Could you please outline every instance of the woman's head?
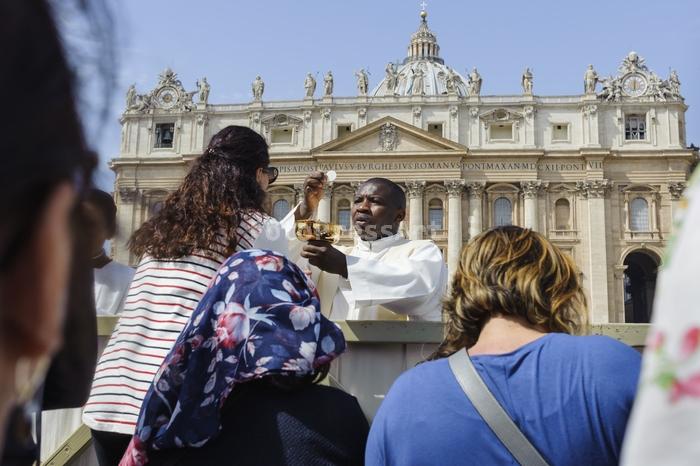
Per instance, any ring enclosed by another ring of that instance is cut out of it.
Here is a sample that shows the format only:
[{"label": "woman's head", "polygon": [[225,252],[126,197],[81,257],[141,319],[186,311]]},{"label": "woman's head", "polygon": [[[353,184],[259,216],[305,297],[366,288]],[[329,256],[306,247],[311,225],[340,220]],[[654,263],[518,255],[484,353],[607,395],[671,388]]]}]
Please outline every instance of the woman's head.
[{"label": "woman's head", "polygon": [[269,156],[266,142],[263,137],[249,128],[238,126],[228,126],[213,136],[204,154],[196,160],[180,187],[165,200],[163,208],[136,231],[130,241],[131,251],[139,257],[145,253],[157,258],[172,258],[185,256],[199,249],[209,249],[216,241],[216,235],[223,234],[229,239],[229,253],[235,248],[235,231],[239,224],[242,212],[248,210],[262,211],[269,179],[267,175]]},{"label": "woman's head", "polygon": [[546,332],[580,333],[585,328],[587,315],[586,302],[577,267],[571,258],[538,233],[515,226],[506,226],[489,230],[475,237],[462,251],[459,266],[453,280],[450,294],[443,307],[447,323],[445,340],[436,354],[440,357],[448,355],[459,349],[472,346],[477,340],[483,326],[491,318],[495,316],[513,318]]}]

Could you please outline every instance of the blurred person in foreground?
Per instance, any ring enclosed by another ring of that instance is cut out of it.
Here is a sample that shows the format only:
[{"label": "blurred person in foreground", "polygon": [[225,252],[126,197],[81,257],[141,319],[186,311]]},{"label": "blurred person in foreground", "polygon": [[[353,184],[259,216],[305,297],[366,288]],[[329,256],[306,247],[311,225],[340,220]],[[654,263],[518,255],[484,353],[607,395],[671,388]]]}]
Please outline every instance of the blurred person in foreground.
[{"label": "blurred person in foreground", "polygon": [[355,398],[339,389],[315,384],[326,376],[331,362],[345,350],[345,342],[341,329],[321,314],[318,294],[312,281],[286,257],[271,251],[252,249],[234,254],[223,265],[158,371],[144,399],[134,437],[120,464],[124,466],[161,465],[215,465],[219,464],[304,466],[318,464],[361,465],[368,429],[367,422]]},{"label": "blurred person in foreground", "polygon": [[[87,149],[74,101],[73,81],[50,9],[43,0],[2,0],[0,5],[0,88],[7,91],[3,101],[9,110],[0,114],[0,129],[3,143],[0,176],[0,428],[0,451],[4,448],[2,464],[31,464],[36,458],[26,416],[31,409],[40,410],[40,405],[60,407],[81,406],[87,396],[85,379],[94,369],[96,333],[91,284],[92,278],[87,252],[77,247],[82,241],[77,212],[78,201],[85,185],[89,184],[96,159]],[[46,382],[43,400],[38,389],[53,355],[53,362]],[[70,391],[63,390],[68,378],[71,385]],[[8,425],[7,418],[12,409],[14,414]]]},{"label": "blurred person in foreground", "polygon": [[444,305],[447,323],[445,339],[430,359],[405,373],[396,381],[383,402],[372,424],[366,455],[366,465],[514,464],[514,458],[479,414],[452,372],[448,359],[454,353],[467,351],[477,373],[517,427],[547,462],[554,465],[612,465],[618,463],[623,436],[635,394],[641,357],[634,349],[605,336],[573,336],[586,330],[586,303],[578,272],[573,260],[538,233],[515,226],[493,228],[477,236],[463,249],[459,266],[452,283],[451,293]]},{"label": "blurred person in foreground", "polygon": [[700,354],[700,289],[698,285],[700,270],[700,171],[696,170],[679,202],[680,212],[674,221],[678,228],[676,237],[668,244],[665,258],[659,276],[650,331],[643,359],[643,367],[638,397],[636,401],[623,451],[623,464],[632,466],[663,465],[675,466],[696,464],[700,462]]}]

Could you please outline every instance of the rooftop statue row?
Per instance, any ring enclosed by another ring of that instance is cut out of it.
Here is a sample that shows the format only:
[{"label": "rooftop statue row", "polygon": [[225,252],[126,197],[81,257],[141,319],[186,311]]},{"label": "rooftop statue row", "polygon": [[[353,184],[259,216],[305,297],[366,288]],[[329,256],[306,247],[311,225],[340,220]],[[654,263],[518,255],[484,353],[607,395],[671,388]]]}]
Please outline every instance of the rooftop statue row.
[{"label": "rooftop statue row", "polygon": [[[648,101],[682,100],[679,77],[674,69],[664,81],[646,66],[643,58],[631,51],[623,60],[616,77],[601,78],[591,64],[587,67],[583,78],[584,96],[594,96],[605,102],[619,102],[630,99]],[[400,67],[390,61],[385,68],[385,77],[371,95],[376,96],[417,96],[434,95],[435,89],[440,89],[442,95],[451,95],[465,97],[480,97],[483,79],[475,67],[465,80],[452,68],[439,64],[440,69],[436,71],[434,63],[415,60]],[[168,68],[160,74],[158,85],[148,94],[137,94],[134,84],[130,86],[126,95],[126,111],[141,113],[156,108],[168,110],[190,111],[195,107],[193,96],[198,93],[199,103],[207,104],[211,88],[206,78],[196,81],[197,91],[187,92],[173,71]],[[358,96],[369,96],[369,73],[363,68],[355,73]],[[533,96],[534,77],[530,68],[526,68],[521,77],[522,94],[526,96]],[[313,99],[318,83],[312,73],[308,73],[304,81],[305,99]],[[262,101],[265,85],[261,76],[257,76],[251,86],[254,101]],[[334,76],[329,70],[323,77],[323,97],[332,97],[334,86]],[[601,90],[597,92],[597,85],[601,84]]]}]

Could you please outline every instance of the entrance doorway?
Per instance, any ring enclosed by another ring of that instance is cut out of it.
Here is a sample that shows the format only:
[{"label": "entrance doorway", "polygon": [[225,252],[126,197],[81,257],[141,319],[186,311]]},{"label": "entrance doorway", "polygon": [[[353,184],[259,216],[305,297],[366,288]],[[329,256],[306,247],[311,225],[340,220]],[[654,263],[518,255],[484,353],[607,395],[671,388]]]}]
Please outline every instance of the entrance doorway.
[{"label": "entrance doorway", "polygon": [[657,276],[657,271],[660,261],[656,255],[648,251],[636,251],[627,255],[624,261],[626,267],[624,275],[624,296],[625,322],[630,323],[650,323]]}]

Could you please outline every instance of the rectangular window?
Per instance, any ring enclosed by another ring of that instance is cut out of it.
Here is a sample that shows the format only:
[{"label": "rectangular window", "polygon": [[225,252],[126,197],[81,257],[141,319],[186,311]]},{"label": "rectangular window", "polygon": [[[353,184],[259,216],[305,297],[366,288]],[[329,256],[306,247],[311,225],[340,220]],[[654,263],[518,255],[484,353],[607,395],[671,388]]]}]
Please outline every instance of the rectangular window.
[{"label": "rectangular window", "polygon": [[337,125],[337,138],[342,138],[346,136],[351,133],[351,125],[347,124],[343,124],[341,125]]},{"label": "rectangular window", "polygon": [[638,115],[626,115],[625,120],[625,140],[646,140],[646,120],[645,115]]},{"label": "rectangular window", "polygon": [[162,123],[156,124],[155,131],[155,148],[173,148],[174,132],[174,123]]},{"label": "rectangular window", "polygon": [[565,123],[557,123],[552,125],[552,141],[569,141],[569,124]]},{"label": "rectangular window", "polygon": [[293,128],[275,128],[271,130],[271,144],[291,144],[293,135]]},{"label": "rectangular window", "polygon": [[429,123],[428,126],[428,132],[431,134],[441,137],[443,136],[443,127],[442,123]]},{"label": "rectangular window", "polygon": [[513,123],[494,123],[489,126],[490,134],[490,140],[494,141],[501,140],[513,140]]}]

